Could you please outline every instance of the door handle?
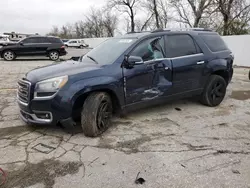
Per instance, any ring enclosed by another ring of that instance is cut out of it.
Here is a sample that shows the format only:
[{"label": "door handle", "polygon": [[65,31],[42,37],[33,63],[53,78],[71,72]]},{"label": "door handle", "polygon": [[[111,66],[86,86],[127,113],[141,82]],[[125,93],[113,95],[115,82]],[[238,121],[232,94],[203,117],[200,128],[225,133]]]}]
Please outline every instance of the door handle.
[{"label": "door handle", "polygon": [[200,61],[196,63],[198,64],[197,65],[206,63],[204,61]]}]

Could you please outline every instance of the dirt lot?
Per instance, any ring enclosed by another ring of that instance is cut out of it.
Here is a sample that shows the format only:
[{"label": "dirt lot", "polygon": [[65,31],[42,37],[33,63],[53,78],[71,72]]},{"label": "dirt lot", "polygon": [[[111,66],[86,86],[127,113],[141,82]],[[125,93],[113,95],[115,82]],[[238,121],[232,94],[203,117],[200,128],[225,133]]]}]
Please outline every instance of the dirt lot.
[{"label": "dirt lot", "polygon": [[[214,187],[250,188],[250,114],[249,110],[250,88],[250,82],[248,78],[248,69],[236,68],[234,77],[228,89],[227,95],[223,103],[218,108],[211,108],[203,106],[192,100],[183,100],[129,114],[124,118],[114,118],[114,124],[105,134],[97,138],[87,138],[81,133],[74,135],[67,134],[58,127],[48,126],[27,126],[19,119],[16,101],[16,85],[17,79],[22,77],[26,72],[36,67],[50,64],[52,61],[44,60],[33,61],[27,60],[9,62],[0,61],[0,165],[7,173],[7,181],[3,187],[13,188],[34,187],[32,188],[69,187],[118,188],[143,187],[158,188],[181,187],[200,188],[205,187],[209,188]],[[143,185],[134,184],[137,176],[146,180]]]}]

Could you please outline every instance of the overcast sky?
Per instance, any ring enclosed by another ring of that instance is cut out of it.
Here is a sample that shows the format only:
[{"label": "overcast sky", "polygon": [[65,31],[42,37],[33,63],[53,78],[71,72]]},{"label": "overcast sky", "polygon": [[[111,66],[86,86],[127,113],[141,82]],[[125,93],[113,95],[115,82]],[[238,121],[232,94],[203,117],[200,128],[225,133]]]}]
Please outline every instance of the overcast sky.
[{"label": "overcast sky", "polygon": [[88,11],[91,6],[100,7],[104,5],[106,1],[104,0],[0,0],[0,33],[8,32],[33,33],[45,34],[49,32],[51,28],[55,25],[60,26],[67,23],[71,23],[76,21],[81,20]]}]

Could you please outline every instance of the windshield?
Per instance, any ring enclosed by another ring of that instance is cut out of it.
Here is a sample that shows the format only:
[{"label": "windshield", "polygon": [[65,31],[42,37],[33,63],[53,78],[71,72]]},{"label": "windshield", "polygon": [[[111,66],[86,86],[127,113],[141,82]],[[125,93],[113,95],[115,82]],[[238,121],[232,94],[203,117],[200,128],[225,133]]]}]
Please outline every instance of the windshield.
[{"label": "windshield", "polygon": [[85,55],[83,56],[82,61],[83,61],[86,59],[90,59],[96,63],[99,64],[111,64],[123,53],[133,44],[136,39],[127,39],[111,38],[113,39],[109,39],[102,43],[92,50]]}]

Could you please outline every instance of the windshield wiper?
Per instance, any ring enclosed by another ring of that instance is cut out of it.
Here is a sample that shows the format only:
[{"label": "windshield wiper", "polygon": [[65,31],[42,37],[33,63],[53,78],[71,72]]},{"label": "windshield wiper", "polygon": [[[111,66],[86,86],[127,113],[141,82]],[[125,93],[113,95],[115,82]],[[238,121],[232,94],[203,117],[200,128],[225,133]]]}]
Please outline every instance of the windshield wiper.
[{"label": "windshield wiper", "polygon": [[94,57],[89,56],[86,56],[93,61],[97,64],[99,63],[93,58]]}]

